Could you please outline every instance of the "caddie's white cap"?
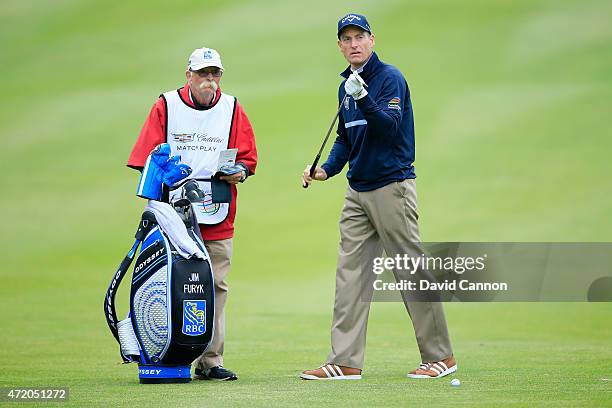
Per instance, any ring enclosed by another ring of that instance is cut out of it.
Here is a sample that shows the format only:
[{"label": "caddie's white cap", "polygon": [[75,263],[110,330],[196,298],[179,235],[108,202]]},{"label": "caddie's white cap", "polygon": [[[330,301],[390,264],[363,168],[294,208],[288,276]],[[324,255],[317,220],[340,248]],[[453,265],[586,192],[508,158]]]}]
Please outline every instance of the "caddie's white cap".
[{"label": "caddie's white cap", "polygon": [[188,63],[188,68],[192,71],[196,71],[208,67],[217,67],[223,70],[220,54],[215,50],[210,48],[202,47],[204,48],[199,48],[193,51],[189,58]]}]

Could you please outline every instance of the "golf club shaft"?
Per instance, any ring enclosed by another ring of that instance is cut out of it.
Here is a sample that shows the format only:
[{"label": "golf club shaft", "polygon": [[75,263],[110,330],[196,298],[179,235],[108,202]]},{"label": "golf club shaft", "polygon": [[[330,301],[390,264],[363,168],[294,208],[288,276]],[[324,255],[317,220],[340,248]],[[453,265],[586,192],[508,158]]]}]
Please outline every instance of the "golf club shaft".
[{"label": "golf club shaft", "polygon": [[[348,95],[347,93],[342,100],[334,117],[332,123],[331,123],[323,142],[312,164],[310,169],[309,176],[312,178],[314,175],[319,161],[324,148],[327,142],[333,128],[338,118],[343,105]],[[303,182],[303,188],[308,188],[308,184]]]}]

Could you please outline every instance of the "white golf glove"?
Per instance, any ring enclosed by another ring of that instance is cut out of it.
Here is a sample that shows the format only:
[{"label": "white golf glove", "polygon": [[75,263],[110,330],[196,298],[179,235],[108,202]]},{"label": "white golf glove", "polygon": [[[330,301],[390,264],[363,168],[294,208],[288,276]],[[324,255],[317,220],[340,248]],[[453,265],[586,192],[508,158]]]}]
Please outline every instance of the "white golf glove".
[{"label": "white golf glove", "polygon": [[344,85],[346,93],[351,95],[355,99],[353,100],[358,100],[364,97],[368,94],[367,90],[365,88],[365,83],[358,73],[354,73],[349,76]]}]

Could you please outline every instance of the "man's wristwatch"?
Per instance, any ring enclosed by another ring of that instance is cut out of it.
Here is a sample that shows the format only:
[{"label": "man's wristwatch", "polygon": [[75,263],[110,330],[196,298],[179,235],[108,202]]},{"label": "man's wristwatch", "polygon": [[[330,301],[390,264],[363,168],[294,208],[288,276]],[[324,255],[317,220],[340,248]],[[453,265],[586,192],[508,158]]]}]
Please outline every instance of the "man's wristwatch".
[{"label": "man's wristwatch", "polygon": [[242,167],[243,169],[241,173],[240,183],[241,181],[241,183],[245,181],[247,179],[249,171],[247,167],[242,163],[236,163],[236,166]]}]

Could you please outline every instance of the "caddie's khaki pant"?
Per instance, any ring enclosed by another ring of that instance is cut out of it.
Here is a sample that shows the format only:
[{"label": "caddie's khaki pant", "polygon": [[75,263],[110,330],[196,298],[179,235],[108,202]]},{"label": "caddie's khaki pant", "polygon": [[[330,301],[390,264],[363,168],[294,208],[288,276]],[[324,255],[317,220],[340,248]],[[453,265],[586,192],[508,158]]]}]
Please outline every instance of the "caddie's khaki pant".
[{"label": "caddie's khaki pant", "polygon": [[[408,179],[400,182],[394,182],[375,190],[366,192],[358,192],[348,187],[339,225],[341,237],[336,275],[336,291],[331,336],[332,349],[327,359],[327,363],[363,369],[368,315],[373,292],[373,283],[377,275],[372,272],[373,258],[382,256],[383,249],[388,257],[394,257],[398,254],[418,257],[422,254],[418,226],[416,187],[415,180]],[[407,301],[404,292],[402,294],[406,308],[411,318],[421,356],[422,362],[440,361],[452,355],[452,351],[444,313],[441,303]]]},{"label": "caddie's khaki pant", "polygon": [[205,245],[210,257],[212,266],[215,283],[215,316],[213,340],[207,349],[195,362],[197,368],[204,369],[220,365],[223,365],[224,338],[225,336],[225,317],[224,308],[227,297],[228,289],[228,285],[226,279],[230,270],[233,247],[233,243],[232,239],[224,239],[226,240],[204,241]]}]

